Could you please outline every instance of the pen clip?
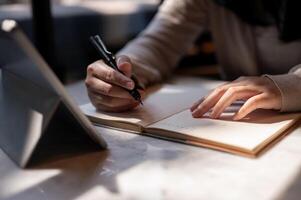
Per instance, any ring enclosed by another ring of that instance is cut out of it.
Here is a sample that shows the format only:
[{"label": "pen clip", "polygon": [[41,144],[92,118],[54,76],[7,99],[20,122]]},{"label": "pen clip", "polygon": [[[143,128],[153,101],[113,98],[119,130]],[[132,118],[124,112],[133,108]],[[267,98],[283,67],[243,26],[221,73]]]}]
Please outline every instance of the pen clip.
[{"label": "pen clip", "polygon": [[103,59],[106,63],[107,64],[111,66],[115,69],[119,71],[117,65],[115,56],[109,51],[107,49],[101,39],[100,36],[96,35],[95,36],[91,36],[90,39],[91,42],[99,52],[103,58]]},{"label": "pen clip", "polygon": [[113,52],[108,51],[106,47],[101,39],[99,35],[95,35],[94,38],[96,41],[100,46],[105,53],[109,56],[115,60],[115,58],[112,53]]}]

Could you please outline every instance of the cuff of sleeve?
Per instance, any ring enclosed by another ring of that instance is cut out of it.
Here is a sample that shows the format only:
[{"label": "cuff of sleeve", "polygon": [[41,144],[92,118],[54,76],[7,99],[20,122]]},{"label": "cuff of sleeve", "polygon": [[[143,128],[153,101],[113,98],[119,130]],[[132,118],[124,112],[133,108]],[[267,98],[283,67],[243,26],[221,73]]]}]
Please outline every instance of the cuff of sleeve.
[{"label": "cuff of sleeve", "polygon": [[141,84],[144,88],[155,83],[161,82],[163,78],[162,77],[159,71],[154,68],[152,68],[142,62],[141,62],[133,56],[129,55],[133,65],[133,72]]},{"label": "cuff of sleeve", "polygon": [[268,78],[272,81],[273,81],[280,91],[281,92],[282,100],[281,112],[287,112],[300,111],[301,109],[301,78],[294,74],[284,74],[282,75],[263,75],[263,76]]},{"label": "cuff of sleeve", "polygon": [[163,78],[159,71],[155,68],[151,67],[143,62],[135,56],[135,51],[134,53],[130,51],[121,50],[115,55],[118,56],[125,55],[129,57],[133,65],[132,71],[133,69],[133,74],[139,82],[142,87],[145,88],[151,85],[162,81]]}]

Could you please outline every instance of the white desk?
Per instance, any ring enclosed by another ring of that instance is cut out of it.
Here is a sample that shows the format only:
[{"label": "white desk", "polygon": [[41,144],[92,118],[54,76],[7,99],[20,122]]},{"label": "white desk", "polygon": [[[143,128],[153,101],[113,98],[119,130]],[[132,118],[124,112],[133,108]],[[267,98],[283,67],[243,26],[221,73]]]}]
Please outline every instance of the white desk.
[{"label": "white desk", "polygon": [[[102,200],[109,199],[204,199],[245,199],[300,199],[301,191],[301,126],[258,159],[249,159],[217,151],[180,144],[138,135],[102,128],[98,128],[99,132],[108,142],[110,149],[105,152],[96,152],[60,160],[46,164],[36,169],[29,169],[23,170],[19,168],[0,150],[0,199],[38,200],[43,199],[67,200],[76,199]],[[70,92],[80,104],[88,101],[83,83],[79,83],[68,88]]]}]

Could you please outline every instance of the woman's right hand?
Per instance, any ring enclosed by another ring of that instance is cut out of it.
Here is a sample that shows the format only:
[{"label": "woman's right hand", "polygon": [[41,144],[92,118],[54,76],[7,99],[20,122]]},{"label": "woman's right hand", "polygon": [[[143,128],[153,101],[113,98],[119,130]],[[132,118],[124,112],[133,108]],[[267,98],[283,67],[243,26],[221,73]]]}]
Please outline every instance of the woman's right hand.
[{"label": "woman's right hand", "polygon": [[[135,82],[131,80],[132,68],[132,64],[130,59],[126,56],[121,56],[117,58],[117,63],[119,70],[125,74],[123,74],[115,70],[108,66],[101,60],[95,62],[89,65],[87,69],[87,74],[85,82],[88,91],[88,95],[93,105],[98,109],[103,111],[116,112],[120,112],[124,111],[129,110],[139,105],[139,102],[135,100],[128,92],[126,89],[132,90],[135,86]],[[139,91],[140,93],[143,91]]]}]

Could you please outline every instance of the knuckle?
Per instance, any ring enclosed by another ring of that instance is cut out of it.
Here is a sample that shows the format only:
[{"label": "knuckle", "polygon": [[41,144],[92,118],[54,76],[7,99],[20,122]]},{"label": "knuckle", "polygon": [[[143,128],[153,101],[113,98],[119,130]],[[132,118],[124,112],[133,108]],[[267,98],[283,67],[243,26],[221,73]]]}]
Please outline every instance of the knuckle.
[{"label": "knuckle", "polygon": [[249,100],[249,107],[256,107],[258,103],[258,101],[259,101],[261,97],[257,98],[253,98]]},{"label": "knuckle", "polygon": [[235,94],[236,93],[238,89],[234,87],[230,87],[228,90],[229,93],[231,94]]},{"label": "knuckle", "polygon": [[119,72],[114,70],[110,73],[112,73],[112,80],[117,81],[115,80],[119,81],[118,80],[120,81],[121,77],[120,79]]},{"label": "knuckle", "polygon": [[215,90],[214,92],[218,94],[224,92],[225,91],[225,87],[223,86],[218,86]]},{"label": "knuckle", "polygon": [[113,90],[113,86],[111,85],[107,85],[103,88],[103,92],[106,96],[107,95],[111,94]]},{"label": "knuckle", "polygon": [[108,69],[105,74],[105,79],[108,80],[113,80],[115,75],[115,71],[110,69]]},{"label": "knuckle", "polygon": [[89,74],[93,74],[95,70],[95,65],[94,64],[90,64],[87,68],[87,73]]},{"label": "knuckle", "polygon": [[94,85],[95,84],[93,80],[89,78],[88,77],[85,81],[85,84],[87,88],[92,88]]}]

